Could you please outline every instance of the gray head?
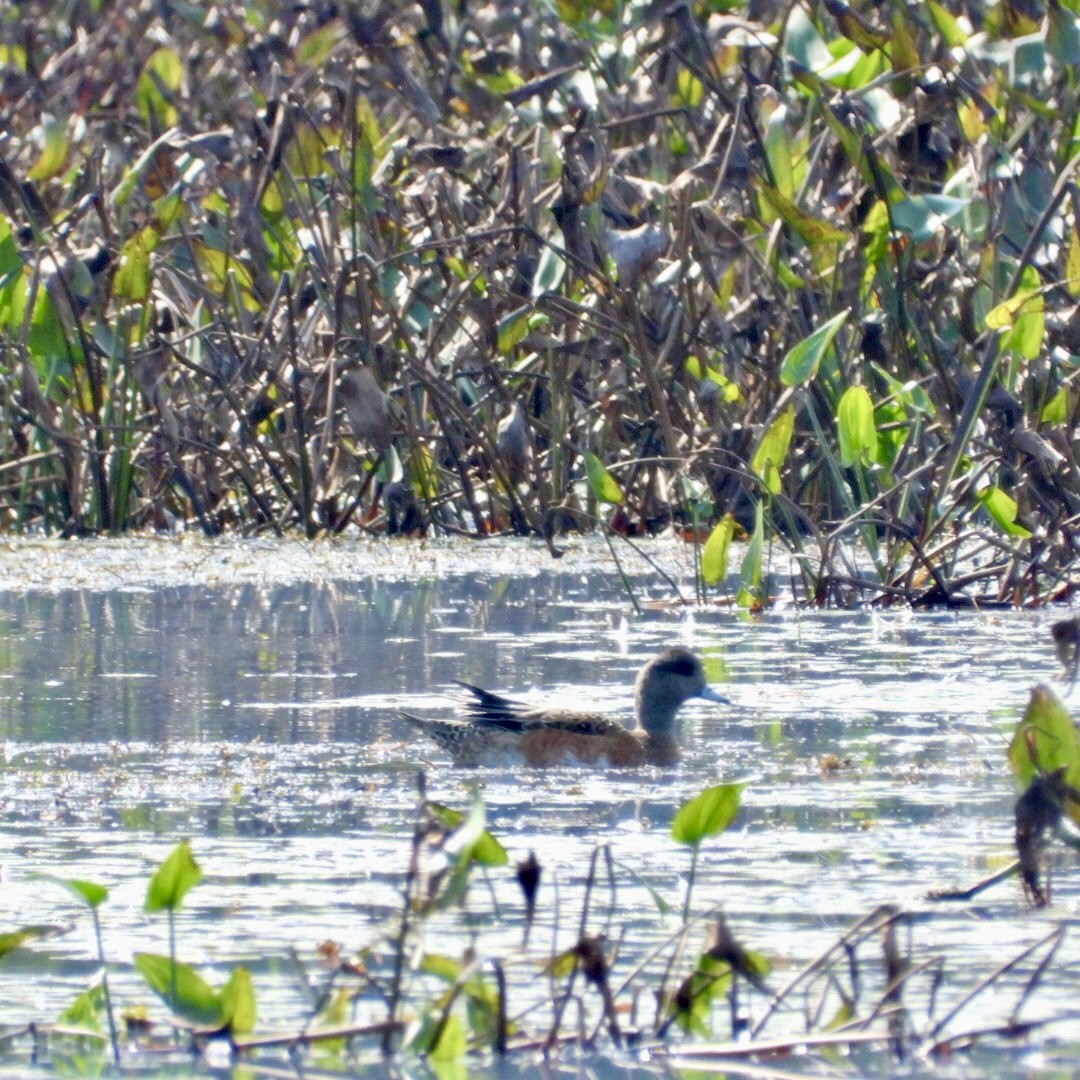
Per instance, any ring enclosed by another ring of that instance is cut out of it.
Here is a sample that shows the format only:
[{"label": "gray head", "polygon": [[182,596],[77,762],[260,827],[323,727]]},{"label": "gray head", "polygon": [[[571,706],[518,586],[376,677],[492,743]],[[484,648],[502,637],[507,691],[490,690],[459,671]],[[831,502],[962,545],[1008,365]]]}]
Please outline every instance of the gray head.
[{"label": "gray head", "polygon": [[672,730],[678,708],[689,698],[698,697],[725,703],[729,701],[708,687],[700,660],[688,648],[672,647],[661,652],[643,667],[636,681],[636,712],[638,724],[651,734],[668,734]]}]

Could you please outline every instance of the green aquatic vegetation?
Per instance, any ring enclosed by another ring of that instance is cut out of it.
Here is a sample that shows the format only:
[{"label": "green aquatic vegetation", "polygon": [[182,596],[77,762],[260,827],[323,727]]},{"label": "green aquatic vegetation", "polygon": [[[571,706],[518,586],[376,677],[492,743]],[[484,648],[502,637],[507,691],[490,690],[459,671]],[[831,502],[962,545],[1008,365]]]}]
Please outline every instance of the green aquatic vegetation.
[{"label": "green aquatic vegetation", "polygon": [[[222,532],[534,534],[552,543],[560,529],[602,525],[631,536],[688,527],[695,542],[729,516],[750,534],[763,497],[762,539],[794,556],[806,602],[1047,603],[1075,570],[1077,404],[1073,307],[1080,288],[1072,70],[1080,31],[1072,5],[1052,3],[1038,20],[1007,5],[983,13],[823,4],[764,5],[746,20],[729,4],[688,3],[660,31],[647,4],[557,2],[520,11],[496,0],[482,28],[456,7],[419,5],[399,27],[389,6],[290,10],[270,20],[256,5],[213,18],[121,2],[126,42],[109,40],[95,6],[0,14],[0,53],[12,105],[0,178],[0,528],[80,534],[183,528]],[[871,565],[853,574],[850,548],[866,548]],[[715,549],[697,595],[719,579]],[[80,53],[81,69],[49,62]]]}]

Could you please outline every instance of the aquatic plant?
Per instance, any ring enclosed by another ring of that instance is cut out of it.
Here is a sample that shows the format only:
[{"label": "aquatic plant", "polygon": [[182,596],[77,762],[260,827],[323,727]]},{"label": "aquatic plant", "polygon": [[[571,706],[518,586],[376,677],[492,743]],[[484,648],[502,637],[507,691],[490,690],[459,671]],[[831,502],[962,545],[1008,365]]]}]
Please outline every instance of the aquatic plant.
[{"label": "aquatic plant", "polygon": [[1068,593],[1076,559],[1076,305],[1080,290],[1072,84],[1080,49],[1075,0],[1033,9],[760,4],[744,15],[718,4],[603,4],[485,5],[479,11],[377,0],[367,6],[228,4],[199,8],[87,3],[0,12],[7,136],[0,165],[0,526],[82,534],[145,528],[257,531],[530,533],[544,537],[597,523],[621,535],[718,528],[702,553],[701,588],[723,581],[730,539],[750,536],[736,598],[748,608],[768,603],[767,547],[787,552],[810,602],[1041,603]]},{"label": "aquatic plant", "polygon": [[[478,1055],[560,1054],[566,1046],[602,1053],[629,1046],[674,1063],[742,1061],[798,1050],[824,1056],[835,1049],[932,1060],[980,1042],[1015,1039],[1063,1018],[1058,1013],[1023,1022],[1018,1014],[1051,964],[1064,929],[1057,927],[958,993],[942,994],[948,955],[915,953],[915,930],[931,916],[886,904],[860,919],[816,957],[778,983],[767,955],[744,944],[720,907],[691,914],[692,875],[676,926],[631,964],[623,958],[619,877],[634,870],[616,865],[606,844],[595,847],[571,912],[560,905],[558,888],[541,889],[542,868],[532,856],[514,870],[525,905],[523,947],[491,949],[489,929],[512,914],[478,905],[473,895],[486,875],[508,866],[507,851],[485,828],[483,803],[475,796],[466,814],[430,800],[422,777],[397,914],[377,937],[353,953],[329,944],[320,948],[320,974],[292,958],[311,1010],[286,1032],[256,1033],[255,986],[244,968],[235,968],[220,991],[177,957],[174,925],[168,957],[137,953],[131,961],[166,1008],[166,1020],[155,1020],[138,1001],[121,1010],[127,1031],[117,1036],[97,915],[109,893],[96,883],[57,881],[88,905],[95,922],[102,977],[68,1007],[57,1023],[40,1022],[0,1032],[0,1046],[10,1048],[29,1033],[56,1059],[77,1052],[88,1067],[111,1047],[117,1065],[144,1068],[168,1047],[174,1054],[227,1052],[233,1060],[274,1069],[284,1053],[293,1064],[341,1070],[388,1055],[423,1056],[438,1075]],[[697,852],[703,841],[730,825],[738,809],[741,784],[708,788],[673,814],[672,836]],[[201,875],[186,841],[168,855],[149,880],[147,907],[175,912]],[[990,993],[999,1001],[1015,991],[1016,1002],[1006,1021],[988,1023],[981,1009],[975,1027],[962,1027],[956,1019]],[[30,927],[0,937],[0,956],[57,929]],[[563,946],[530,950],[528,928],[539,920]],[[675,910],[651,887],[660,921]],[[458,955],[447,950],[449,940],[468,942]],[[687,959],[688,945],[700,937],[702,946]],[[113,972],[128,961],[111,958]],[[111,1034],[100,1032],[103,1013]]]}]

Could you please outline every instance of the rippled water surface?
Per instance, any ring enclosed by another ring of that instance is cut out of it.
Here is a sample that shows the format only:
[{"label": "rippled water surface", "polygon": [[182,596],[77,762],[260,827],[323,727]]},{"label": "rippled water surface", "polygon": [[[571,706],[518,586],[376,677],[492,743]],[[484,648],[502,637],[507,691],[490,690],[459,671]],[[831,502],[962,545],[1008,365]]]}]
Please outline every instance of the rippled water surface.
[{"label": "rippled water surface", "polygon": [[[0,959],[3,1024],[54,1018],[95,973],[93,930],[83,911],[43,874],[99,881],[112,892],[101,916],[120,1004],[156,1004],[129,965],[134,951],[166,952],[165,923],[142,910],[147,876],[178,839],[188,836],[207,877],[189,896],[178,923],[181,956],[220,984],[236,963],[253,971],[262,1031],[297,1026],[307,1002],[291,951],[317,982],[319,945],[334,941],[350,953],[377,939],[399,906],[421,767],[433,798],[464,809],[479,786],[491,828],[516,860],[533,849],[544,868],[533,948],[539,960],[575,939],[585,876],[596,844],[608,845],[615,872],[595,893],[590,929],[620,940],[616,983],[676,932],[690,858],[669,837],[675,807],[708,785],[737,778],[748,781],[736,826],[703,846],[692,906],[698,913],[720,904],[740,941],[770,958],[775,990],[861,916],[888,902],[925,915],[907,931],[916,962],[944,958],[934,1006],[940,1013],[1003,962],[1077,914],[1080,870],[1065,853],[1054,864],[1054,905],[1047,914],[1028,911],[1014,882],[999,885],[971,903],[932,905],[927,891],[984,878],[1011,859],[1013,790],[1003,752],[1032,685],[1056,680],[1047,613],[799,612],[789,607],[754,619],[724,608],[655,607],[636,617],[603,548],[577,547],[555,563],[540,549],[292,548],[174,547],[106,547],[104,575],[88,548],[25,545],[0,557],[0,730],[5,760],[0,779],[0,928],[56,923],[69,931]],[[626,712],[636,670],[658,647],[687,643],[702,655],[711,683],[733,700],[727,709],[699,701],[684,707],[684,761],[669,771],[458,769],[395,718],[395,710],[450,716],[454,678],[535,699]],[[522,942],[521,898],[509,871],[497,871],[469,896],[478,921],[436,920],[433,951],[459,954],[469,942],[490,955],[505,955]],[[1021,1016],[1039,1017],[1074,1008],[1080,951],[1068,936]],[[953,1031],[1002,1020],[1019,998],[1019,976],[957,1018]],[[511,1001],[545,1000],[535,963],[510,969]],[[1059,1043],[1049,1034],[1029,1055],[1008,1058],[1018,1072],[1052,1067]],[[631,565],[640,599],[671,599],[671,586]],[[687,555],[665,548],[657,556],[684,582]],[[769,1033],[798,1030],[802,1015],[779,1016]],[[859,963],[880,968],[878,944],[865,945]],[[977,1057],[956,1069],[991,1070]],[[911,991],[931,1001],[928,978]]]}]

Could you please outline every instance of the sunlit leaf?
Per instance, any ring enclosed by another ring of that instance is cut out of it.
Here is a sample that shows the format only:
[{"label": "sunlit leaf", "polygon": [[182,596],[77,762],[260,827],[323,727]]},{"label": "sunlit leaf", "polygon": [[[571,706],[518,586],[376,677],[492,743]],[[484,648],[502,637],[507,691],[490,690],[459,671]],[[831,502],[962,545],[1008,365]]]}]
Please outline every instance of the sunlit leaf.
[{"label": "sunlit leaf", "polygon": [[969,38],[960,25],[956,17],[944,6],[934,0],[924,0],[932,21],[945,42],[950,48],[964,46]]},{"label": "sunlit leaf", "polygon": [[149,56],[136,83],[135,103],[144,121],[150,126],[167,127],[177,123],[178,111],[172,100],[181,85],[183,77],[183,63],[172,49],[160,48]]},{"label": "sunlit leaf", "polygon": [[502,355],[507,355],[513,347],[519,343],[529,332],[529,317],[532,310],[527,306],[522,306],[509,313],[500,320],[497,326],[497,334],[496,349]]},{"label": "sunlit leaf", "polygon": [[228,981],[222,988],[219,995],[222,1013],[222,1022],[233,1035],[247,1034],[254,1030],[257,1017],[255,997],[250,972],[241,966],[233,969]]},{"label": "sunlit leaf", "polygon": [[49,925],[29,925],[14,931],[0,932],[0,958],[31,941],[53,936],[62,932],[61,928]]},{"label": "sunlit leaf", "polygon": [[136,952],[132,961],[149,986],[176,1015],[194,1024],[209,1027],[218,1027],[224,1024],[224,1010],[220,997],[206,981],[189,965],[173,961],[168,956]]},{"label": "sunlit leaf", "polygon": [[1060,387],[1050,400],[1043,406],[1040,415],[1040,422],[1046,424],[1057,424],[1064,423],[1069,413],[1069,397],[1064,387]]},{"label": "sunlit leaf", "polygon": [[[1055,694],[1047,686],[1037,686],[1031,692],[1029,702],[1008,749],[1008,759],[1021,787],[1026,788],[1033,777],[1064,769],[1064,782],[1074,790],[1080,791],[1080,732],[1069,714]],[[1080,805],[1070,799],[1066,803],[1066,811],[1075,823],[1080,824]]]},{"label": "sunlit leaf", "polygon": [[784,35],[784,47],[789,56],[801,66],[811,72],[820,72],[832,63],[833,57],[827,45],[803,8],[797,4],[792,7],[788,17]]},{"label": "sunlit leaf", "polygon": [[555,291],[561,283],[565,274],[566,267],[565,260],[551,245],[546,245],[537,264],[533,279],[532,292],[533,297],[538,297],[546,293]]},{"label": "sunlit leaf", "polygon": [[618,484],[605,467],[599,457],[594,453],[586,452],[585,459],[588,487],[597,500],[611,504],[621,504],[623,500],[623,494]]},{"label": "sunlit leaf", "polygon": [[759,499],[755,504],[755,524],[740,567],[740,588],[736,599],[739,606],[746,609],[757,610],[762,606],[763,600],[761,586],[763,549],[764,545],[763,504]]},{"label": "sunlit leaf", "polygon": [[1018,508],[1015,500],[1000,488],[990,486],[977,493],[978,499],[998,527],[1006,534],[1022,538],[1030,538],[1032,534],[1028,529],[1016,523],[1016,517]]},{"label": "sunlit leaf", "polygon": [[48,180],[62,172],[68,156],[69,146],[66,123],[49,114],[45,114],[40,125],[41,153],[37,160],[27,173],[27,179],[34,181]]},{"label": "sunlit leaf", "polygon": [[775,187],[779,194],[789,201],[795,198],[795,184],[790,141],[786,125],[787,111],[786,106],[780,105],[773,110],[765,129],[765,149]]},{"label": "sunlit leaf", "polygon": [[681,1029],[689,1034],[704,1038],[711,1034],[709,1023],[713,1002],[729,991],[732,979],[731,965],[726,961],[704,953],[699,957],[694,971],[683,981],[669,1002],[669,1013]]},{"label": "sunlit leaf", "polygon": [[97,908],[108,899],[109,894],[107,888],[97,883],[74,879],[67,879],[46,875],[47,879],[62,887],[91,908]]},{"label": "sunlit leaf", "polygon": [[951,221],[963,213],[971,203],[971,199],[940,195],[910,195],[891,206],[892,221],[896,228],[910,236],[916,243],[924,243],[936,235]]},{"label": "sunlit leaf", "polygon": [[847,241],[847,233],[823,220],[814,216],[803,210],[782,194],[778,189],[763,181],[755,180],[754,185],[761,195],[786,224],[809,246],[829,245],[834,247]]},{"label": "sunlit leaf", "polygon": [[675,815],[672,826],[672,837],[676,842],[696,848],[703,840],[726,830],[737,814],[740,807],[740,796],[746,784],[725,784],[707,788],[694,798],[683,804]]},{"label": "sunlit leaf", "polygon": [[919,69],[922,64],[904,9],[894,6],[892,17],[892,40],[890,44],[890,54],[893,70],[898,73]]},{"label": "sunlit leaf", "polygon": [[1024,269],[1016,295],[1025,297],[1024,301],[1015,314],[1013,325],[1001,338],[1001,349],[1005,351],[1015,350],[1021,357],[1029,360],[1038,357],[1041,349],[1045,330],[1044,301],[1038,271],[1030,266]]},{"label": "sunlit leaf", "polygon": [[729,513],[724,515],[711,532],[702,550],[701,559],[701,571],[704,582],[708,585],[714,585],[725,579],[727,574],[729,549],[735,531],[735,518]]},{"label": "sunlit leaf", "polygon": [[860,385],[848,387],[837,406],[837,421],[842,466],[849,467],[857,461],[865,463],[874,460],[878,447],[878,437],[872,400],[866,388]]},{"label": "sunlit leaf", "polygon": [[135,302],[144,300],[149,296],[151,283],[150,258],[159,241],[160,237],[156,229],[147,226],[132,235],[122,246],[118,267],[113,279],[114,293],[118,296]]},{"label": "sunlit leaf", "polygon": [[98,982],[75,997],[58,1018],[61,1024],[92,1031],[101,1031],[103,1014],[106,1006],[103,983]]},{"label": "sunlit leaf", "polygon": [[1070,231],[1067,248],[1065,270],[1065,284],[1068,291],[1073,297],[1080,297],[1080,231],[1074,226]]},{"label": "sunlit leaf", "polygon": [[800,385],[812,379],[816,374],[821,362],[839,330],[848,318],[849,310],[845,309],[813,331],[789,350],[782,363],[780,373],[781,382],[788,386]]},{"label": "sunlit leaf", "polygon": [[776,418],[765,433],[750,462],[750,469],[761,478],[767,490],[772,494],[778,494],[781,488],[780,469],[786,457],[794,431],[794,408],[790,403]]},{"label": "sunlit leaf", "polygon": [[179,909],[185,894],[202,879],[203,873],[191,854],[189,842],[183,839],[173,850],[162,863],[149,882],[145,906],[148,912],[155,912],[166,909]]},{"label": "sunlit leaf", "polygon": [[[499,866],[506,865],[509,857],[503,845],[487,830],[483,829],[474,840],[472,850],[472,857],[477,863],[487,866]],[[430,812],[445,826],[452,829],[459,828],[466,820],[466,815],[460,811],[438,803],[430,802],[427,805]]]}]

